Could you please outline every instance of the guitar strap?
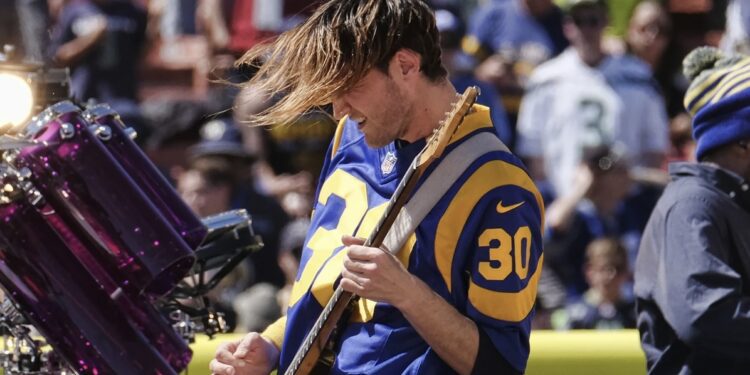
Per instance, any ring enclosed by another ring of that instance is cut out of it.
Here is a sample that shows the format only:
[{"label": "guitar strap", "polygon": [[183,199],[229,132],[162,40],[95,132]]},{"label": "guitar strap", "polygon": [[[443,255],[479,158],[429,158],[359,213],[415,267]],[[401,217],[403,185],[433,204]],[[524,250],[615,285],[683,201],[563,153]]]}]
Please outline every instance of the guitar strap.
[{"label": "guitar strap", "polygon": [[407,203],[401,208],[393,224],[383,241],[383,245],[393,254],[397,254],[411,235],[424,218],[473,162],[486,153],[494,151],[502,151],[509,152],[507,146],[491,132],[480,132],[462,143],[447,154],[423,183],[413,194]]}]

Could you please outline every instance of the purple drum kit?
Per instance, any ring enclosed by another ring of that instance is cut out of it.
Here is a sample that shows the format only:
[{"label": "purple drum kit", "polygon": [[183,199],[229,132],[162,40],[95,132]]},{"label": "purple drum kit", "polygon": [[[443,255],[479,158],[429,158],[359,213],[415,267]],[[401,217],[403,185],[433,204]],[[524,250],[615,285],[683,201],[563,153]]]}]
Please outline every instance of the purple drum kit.
[{"label": "purple drum kit", "polygon": [[[0,335],[5,336],[6,346],[0,353],[0,366],[6,374],[26,373],[53,374],[176,374],[186,369],[192,354],[188,344],[197,332],[215,333],[223,330],[223,319],[204,303],[204,294],[249,253],[263,245],[252,231],[250,219],[244,211],[234,211],[201,220],[185,204],[169,183],[133,141],[133,133],[106,104],[82,109],[70,102],[59,102],[33,118],[19,136],[0,136],[0,282],[6,297],[0,306]],[[220,268],[209,281],[204,279],[204,271]],[[184,302],[192,298],[200,300],[198,306]],[[52,351],[42,348],[47,343]]]}]

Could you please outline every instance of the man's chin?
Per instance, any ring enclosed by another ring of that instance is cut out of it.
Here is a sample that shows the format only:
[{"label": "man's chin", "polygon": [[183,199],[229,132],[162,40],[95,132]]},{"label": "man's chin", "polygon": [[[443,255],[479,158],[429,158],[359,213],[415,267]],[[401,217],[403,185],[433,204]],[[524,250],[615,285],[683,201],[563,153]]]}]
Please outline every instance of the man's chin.
[{"label": "man's chin", "polygon": [[364,135],[365,143],[371,148],[381,148],[387,145],[393,141],[389,140],[388,140],[380,138],[374,139],[366,134]]}]

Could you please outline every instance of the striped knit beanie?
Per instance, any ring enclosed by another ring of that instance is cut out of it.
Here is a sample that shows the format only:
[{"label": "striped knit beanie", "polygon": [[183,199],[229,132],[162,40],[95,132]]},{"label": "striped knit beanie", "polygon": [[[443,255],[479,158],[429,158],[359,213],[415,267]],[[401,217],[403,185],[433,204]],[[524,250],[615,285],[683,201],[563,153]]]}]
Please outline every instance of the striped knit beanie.
[{"label": "striped knit beanie", "polygon": [[726,144],[745,139],[750,139],[750,57],[742,55],[732,56],[724,56],[720,50],[712,47],[700,47],[687,55],[683,62],[683,72],[691,81],[684,100],[685,107],[693,118],[693,138],[697,141],[696,154],[698,161],[709,151]]}]

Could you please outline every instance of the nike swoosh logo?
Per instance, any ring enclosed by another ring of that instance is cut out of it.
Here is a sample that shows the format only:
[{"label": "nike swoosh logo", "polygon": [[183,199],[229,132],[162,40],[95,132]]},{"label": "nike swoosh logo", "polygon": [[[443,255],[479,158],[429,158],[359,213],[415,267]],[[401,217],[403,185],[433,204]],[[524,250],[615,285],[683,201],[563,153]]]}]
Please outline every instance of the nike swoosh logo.
[{"label": "nike swoosh logo", "polygon": [[496,207],[498,213],[503,214],[509,212],[522,205],[526,202],[523,201],[519,202],[519,203],[507,206],[503,206],[501,200]]}]

